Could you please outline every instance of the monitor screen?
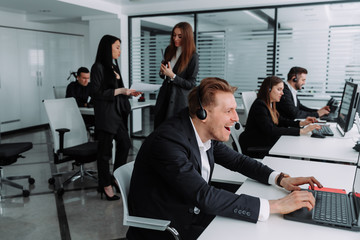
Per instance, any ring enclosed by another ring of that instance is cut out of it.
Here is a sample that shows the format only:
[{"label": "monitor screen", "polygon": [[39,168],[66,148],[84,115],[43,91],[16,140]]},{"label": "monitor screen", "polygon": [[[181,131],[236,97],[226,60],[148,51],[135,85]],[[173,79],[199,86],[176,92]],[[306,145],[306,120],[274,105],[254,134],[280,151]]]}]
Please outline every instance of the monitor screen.
[{"label": "monitor screen", "polygon": [[351,129],[353,125],[358,103],[358,85],[354,83],[350,82],[346,82],[345,84],[343,93],[341,103],[339,110],[337,121],[337,128],[340,132],[343,135]]}]

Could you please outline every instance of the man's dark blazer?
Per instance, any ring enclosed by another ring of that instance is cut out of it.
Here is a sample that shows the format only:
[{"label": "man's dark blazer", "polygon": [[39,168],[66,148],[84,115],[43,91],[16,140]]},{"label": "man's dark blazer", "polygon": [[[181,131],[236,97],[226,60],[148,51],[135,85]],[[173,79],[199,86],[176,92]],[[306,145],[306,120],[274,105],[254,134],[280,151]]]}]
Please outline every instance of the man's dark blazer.
[{"label": "man's dark blazer", "polygon": [[277,109],[281,116],[282,116],[289,119],[304,119],[309,116],[318,118],[319,116],[316,109],[312,109],[305,106],[301,104],[299,99],[296,96],[297,106],[294,105],[294,100],[291,91],[286,83],[284,81],[284,91],[283,89],[284,94],[281,98],[280,102],[277,103]]},{"label": "man's dark blazer", "polygon": [[[188,106],[187,99],[188,95],[190,91],[196,84],[196,78],[198,74],[199,68],[199,55],[195,52],[192,56],[187,66],[184,70],[180,72],[178,71],[179,65],[179,59],[173,68],[173,71],[176,75],[175,79],[171,82],[169,76],[164,80],[159,92],[156,103],[154,111],[155,118],[154,121],[155,128],[160,125],[163,121],[176,115],[180,112],[183,108]],[[159,76],[162,78],[165,76],[161,75]]]},{"label": "man's dark blazer", "polygon": [[68,84],[67,88],[66,89],[66,96],[64,97],[68,98],[72,97],[75,98],[76,101],[78,106],[81,107],[85,107],[85,104],[87,104],[90,93],[90,89],[89,85],[85,86],[81,85],[77,80]]},{"label": "man's dark blazer", "polygon": [[[201,176],[201,157],[193,128],[187,108],[182,110],[178,116],[165,122],[160,126],[145,140],[138,153],[133,170],[128,199],[130,215],[162,219],[171,221],[171,225],[177,229],[183,239],[193,239],[187,235],[197,216],[194,212],[194,206],[200,208],[200,214],[218,215],[256,223],[258,219],[260,203],[259,198],[243,194],[239,195],[216,188],[208,184]],[[261,182],[267,184],[269,176],[273,170],[253,159],[234,151],[221,142],[212,141],[212,146],[207,152],[211,169],[210,181],[215,162],[231,170],[236,171]],[[127,235],[127,239],[170,239],[167,233],[130,227]]]},{"label": "man's dark blazer", "polygon": [[250,109],[246,124],[244,132],[240,134],[239,141],[243,153],[247,154],[249,147],[261,147],[270,149],[274,145],[281,135],[291,135],[298,136],[300,132],[299,125],[299,121],[295,121],[283,118],[284,117],[279,116],[279,121],[278,125],[274,124],[269,110],[267,106],[263,100],[257,98],[252,105]]},{"label": "man's dark blazer", "polygon": [[[116,88],[123,87],[122,79],[118,80],[114,77],[113,79],[107,79],[105,80],[106,76],[104,66],[99,63],[95,63],[91,69],[91,82],[89,83],[91,91],[91,96],[94,101],[95,125],[95,129],[105,131],[114,134],[116,134],[118,130],[127,131],[127,119],[131,109],[130,103],[128,99],[128,96],[120,94],[114,97],[114,92]],[[122,78],[119,70],[115,65],[114,67]]]}]

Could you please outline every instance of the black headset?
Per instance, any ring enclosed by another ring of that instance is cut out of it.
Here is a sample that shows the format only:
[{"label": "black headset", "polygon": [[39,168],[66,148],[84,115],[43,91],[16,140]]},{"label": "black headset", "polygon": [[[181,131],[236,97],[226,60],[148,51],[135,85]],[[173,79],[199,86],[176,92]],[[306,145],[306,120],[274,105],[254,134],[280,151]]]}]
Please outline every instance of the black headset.
[{"label": "black headset", "polygon": [[207,116],[207,112],[206,111],[202,106],[201,99],[200,86],[198,86],[197,90],[197,94],[199,106],[199,108],[196,112],[196,116],[201,120],[205,120]]},{"label": "black headset", "polygon": [[294,71],[295,79],[294,77],[293,82],[297,82],[298,81],[297,76],[297,67],[294,67]]}]

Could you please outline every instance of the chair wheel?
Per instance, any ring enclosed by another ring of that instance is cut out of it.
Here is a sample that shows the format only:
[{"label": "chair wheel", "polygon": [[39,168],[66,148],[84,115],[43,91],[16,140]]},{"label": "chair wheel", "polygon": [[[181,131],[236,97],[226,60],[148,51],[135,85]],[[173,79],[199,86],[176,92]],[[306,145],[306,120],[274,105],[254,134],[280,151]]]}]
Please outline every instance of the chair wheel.
[{"label": "chair wheel", "polygon": [[52,176],[52,178],[49,178],[48,181],[49,184],[54,185],[55,184],[55,180]]},{"label": "chair wheel", "polygon": [[30,185],[31,183],[31,185],[35,183],[35,179],[33,178],[29,178],[28,181]]},{"label": "chair wheel", "polygon": [[30,194],[31,193],[27,190],[23,190],[23,194],[22,192],[23,197],[28,197]]},{"label": "chair wheel", "polygon": [[60,197],[64,194],[64,189],[63,188],[59,188],[57,191],[57,196]]}]

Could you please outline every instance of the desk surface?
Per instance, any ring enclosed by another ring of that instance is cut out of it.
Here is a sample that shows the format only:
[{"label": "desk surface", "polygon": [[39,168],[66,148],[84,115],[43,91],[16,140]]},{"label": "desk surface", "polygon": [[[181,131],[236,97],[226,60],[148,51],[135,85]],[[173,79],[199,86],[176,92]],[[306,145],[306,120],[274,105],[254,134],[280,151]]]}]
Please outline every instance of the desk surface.
[{"label": "desk surface", "polygon": [[[137,109],[151,106],[155,106],[156,100],[147,100],[144,102],[138,102],[137,99],[131,99],[129,100],[131,105],[131,110],[133,110]],[[94,115],[94,108],[79,107],[81,114],[88,115]]]},{"label": "desk surface", "polygon": [[[231,240],[246,239],[265,240],[263,239],[286,240],[322,239],[333,240],[343,239],[350,240],[360,239],[360,234],[355,232],[291,221],[283,219],[283,215],[273,213],[267,221],[263,222],[253,223],[217,216],[204,231],[200,237],[200,240],[222,239]],[[283,158],[265,157],[263,163],[276,170],[286,172],[293,176],[306,176],[313,175],[318,178],[325,187],[342,188],[350,191],[356,166],[350,165],[299,160],[291,160]],[[237,192],[237,194],[244,193],[268,199],[277,199],[287,195],[286,191],[275,186],[269,186],[247,179]]]},{"label": "desk surface", "polygon": [[345,137],[342,137],[336,128],[335,124],[330,124],[331,128],[335,135],[331,137],[321,138],[315,138],[311,137],[311,132],[307,135],[295,136],[281,136],[280,138],[272,148],[269,153],[271,155],[291,157],[297,157],[304,158],[325,160],[330,161],[351,163],[355,164],[357,162],[358,152],[352,149],[359,137],[356,127],[354,126],[351,131],[346,134]]}]

